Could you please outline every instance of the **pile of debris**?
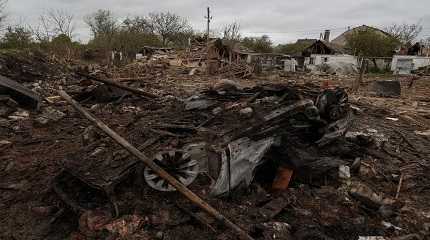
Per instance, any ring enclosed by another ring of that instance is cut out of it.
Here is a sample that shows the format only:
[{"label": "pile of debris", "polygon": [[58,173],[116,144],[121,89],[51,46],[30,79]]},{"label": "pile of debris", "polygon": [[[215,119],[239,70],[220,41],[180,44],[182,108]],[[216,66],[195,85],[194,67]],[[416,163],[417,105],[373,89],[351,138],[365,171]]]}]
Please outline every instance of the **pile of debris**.
[{"label": "pile of debris", "polygon": [[430,66],[424,66],[426,67],[421,67],[416,70],[413,70],[412,73],[415,74],[416,74],[420,76],[430,76]]},{"label": "pile of debris", "polygon": [[[258,84],[246,88],[231,80],[222,80],[198,93],[188,94],[155,94],[166,89],[149,81],[118,80],[140,77],[150,80],[153,74],[172,74],[172,79],[190,78],[193,86],[209,80],[186,74],[178,75],[157,59],[152,67],[136,64],[117,69],[116,82],[104,68],[97,74],[69,70],[35,87],[31,81],[22,85],[10,78],[0,78],[0,133],[6,137],[0,140],[2,178],[6,180],[0,186],[5,192],[1,197],[0,209],[6,212],[2,222],[5,237],[27,238],[118,239],[213,239],[233,239],[232,232],[175,192],[177,188],[137,157],[85,121],[55,91],[61,86],[92,114],[102,120],[157,165],[203,199],[255,239],[373,239],[365,236],[407,236],[403,239],[418,239],[428,233],[428,212],[415,204],[408,194],[419,193],[424,207],[430,179],[426,174],[430,166],[425,160],[429,155],[428,133],[392,113],[350,99],[343,88],[322,89],[314,84]],[[35,229],[17,231],[18,225]],[[24,208],[39,218],[30,218]],[[5,75],[13,76],[13,72],[4,71]]]},{"label": "pile of debris", "polygon": [[118,81],[136,80],[147,79],[148,77],[160,74],[169,67],[169,59],[159,58],[161,59],[145,61],[142,60],[131,63],[119,68],[112,68],[108,70],[105,76],[110,78],[115,79]]},{"label": "pile of debris", "polygon": [[[363,156],[362,148],[368,144],[370,140],[360,133],[348,138],[344,138],[352,120],[347,94],[341,89],[329,89],[321,92],[317,86],[263,85],[250,88],[242,88],[233,82],[224,80],[214,87],[184,100],[174,99],[166,100],[150,114],[140,115],[128,130],[128,138],[157,163],[183,184],[193,189],[203,189],[205,199],[219,197],[233,194],[241,189],[247,189],[255,181],[267,186],[269,191],[287,191],[293,178],[305,181],[312,179],[312,184],[322,184],[329,179],[335,180],[351,178],[350,170],[357,167],[356,159]],[[90,211],[101,210],[111,216],[120,216],[125,214],[122,210],[125,203],[117,199],[115,192],[119,191],[118,186],[125,181],[137,182],[140,186],[143,180],[153,189],[164,192],[175,191],[172,186],[135,158],[131,158],[128,153],[104,138],[91,127],[84,132],[84,147],[81,152],[67,157],[63,162],[64,170],[55,179],[54,189],[64,202],[68,204],[78,215]],[[359,189],[353,193],[363,198],[369,197]],[[267,212],[269,219],[278,213]]]},{"label": "pile of debris", "polygon": [[197,62],[199,65],[204,62],[206,61],[207,57],[206,58],[207,52],[207,42],[205,38],[193,38],[191,44],[189,51],[183,52],[178,58],[182,59],[182,63],[187,66]]},{"label": "pile of debris", "polygon": [[254,67],[250,65],[246,64],[228,63],[227,63],[218,70],[218,72],[222,77],[227,78],[247,78],[251,76],[254,72]]}]

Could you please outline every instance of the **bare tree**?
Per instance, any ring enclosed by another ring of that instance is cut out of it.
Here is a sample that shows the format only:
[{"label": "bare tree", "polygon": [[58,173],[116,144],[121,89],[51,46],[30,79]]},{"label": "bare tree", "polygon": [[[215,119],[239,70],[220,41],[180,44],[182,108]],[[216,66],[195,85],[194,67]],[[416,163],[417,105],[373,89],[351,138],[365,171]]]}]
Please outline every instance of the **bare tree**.
[{"label": "bare tree", "polygon": [[112,12],[109,10],[105,10],[99,9],[98,11],[92,14],[85,17],[84,19],[85,23],[89,26],[94,38],[96,38],[101,35],[111,38],[117,29],[118,27],[118,23]]},{"label": "bare tree", "polygon": [[234,22],[225,26],[224,25],[223,33],[223,37],[225,40],[234,41],[240,41],[241,37],[240,32],[240,25],[236,22]]},{"label": "bare tree", "polygon": [[32,34],[37,41],[42,42],[48,42],[53,38],[54,34],[52,31],[50,23],[48,19],[45,15],[41,15],[37,24],[33,25],[29,25],[28,27],[32,33]]},{"label": "bare tree", "polygon": [[159,35],[164,46],[168,44],[169,42],[173,42],[177,36],[188,35],[188,33],[192,32],[192,29],[190,25],[187,20],[175,14],[168,12],[162,12],[158,13],[149,13],[149,19],[150,26],[155,34]]},{"label": "bare tree", "polygon": [[75,28],[74,21],[74,16],[65,10],[61,10],[57,9],[57,10],[52,9],[48,11],[47,10],[46,14],[40,16],[37,24],[29,27],[35,39],[41,42],[49,42],[54,38],[60,35],[65,35],[72,40]]},{"label": "bare tree", "polygon": [[152,34],[153,32],[152,26],[148,19],[147,19],[143,17],[138,17],[130,18],[127,17],[122,23],[122,27],[123,31],[124,29],[130,32],[144,33],[148,34]]},{"label": "bare tree", "polygon": [[75,28],[74,21],[74,15],[65,10],[56,9],[58,10],[56,10],[52,9],[48,11],[47,16],[49,22],[55,35],[59,35],[62,34],[67,36],[71,39],[73,36]]},{"label": "bare tree", "polygon": [[385,31],[392,35],[392,36],[398,40],[403,44],[412,44],[412,43],[418,36],[421,32],[423,28],[421,24],[420,23],[414,24],[408,24],[405,23],[401,24],[394,24],[390,26],[385,28]]}]

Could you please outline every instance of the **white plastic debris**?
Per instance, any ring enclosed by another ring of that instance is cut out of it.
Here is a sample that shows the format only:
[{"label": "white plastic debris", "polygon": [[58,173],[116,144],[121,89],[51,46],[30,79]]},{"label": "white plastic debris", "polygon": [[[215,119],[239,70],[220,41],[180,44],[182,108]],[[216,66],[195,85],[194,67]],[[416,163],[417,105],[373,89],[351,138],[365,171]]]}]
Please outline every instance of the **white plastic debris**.
[{"label": "white plastic debris", "polygon": [[23,110],[19,110],[15,112],[8,117],[9,119],[14,120],[22,120],[29,119],[29,117],[30,115],[28,111]]},{"label": "white plastic debris", "polygon": [[253,109],[250,107],[246,107],[248,108],[241,109],[239,113],[240,113],[240,115],[247,117],[251,117],[253,113]]},{"label": "white plastic debris", "polygon": [[423,136],[430,136],[430,130],[425,130],[427,131],[415,131],[415,134]]},{"label": "white plastic debris", "polygon": [[397,118],[387,117],[386,120],[396,121],[400,120]]},{"label": "white plastic debris", "polygon": [[351,178],[350,167],[345,165],[340,165],[339,168],[339,178],[343,179],[347,179]]},{"label": "white plastic debris", "polygon": [[381,224],[387,229],[394,229],[398,231],[404,230],[401,228],[396,226],[391,223],[384,221],[382,221]]},{"label": "white plastic debris", "polygon": [[12,143],[12,142],[5,140],[0,140],[0,147],[7,146],[11,145]]}]

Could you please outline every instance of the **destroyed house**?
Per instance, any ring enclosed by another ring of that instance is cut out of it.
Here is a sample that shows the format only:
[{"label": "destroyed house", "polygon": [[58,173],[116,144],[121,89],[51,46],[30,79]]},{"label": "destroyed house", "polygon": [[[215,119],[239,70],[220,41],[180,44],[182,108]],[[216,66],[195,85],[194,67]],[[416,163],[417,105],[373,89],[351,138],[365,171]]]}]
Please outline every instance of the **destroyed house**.
[{"label": "destroyed house", "polygon": [[343,62],[355,64],[357,63],[356,57],[345,53],[347,52],[341,47],[323,40],[319,40],[307,48],[303,50],[302,55],[304,58],[304,63],[303,61],[304,66],[315,65],[320,65],[324,63],[333,62]]},{"label": "destroyed house", "polygon": [[394,73],[399,74],[409,74],[418,69],[430,66],[430,49],[421,43],[418,42],[413,45],[409,47],[402,47],[398,53],[394,55],[391,63],[391,69]]},{"label": "destroyed house", "polygon": [[171,53],[173,50],[173,48],[160,47],[148,46],[143,46],[140,50],[136,55],[136,58],[139,59],[143,57],[144,56],[151,56],[155,54],[162,54],[160,55]]},{"label": "destroyed house", "polygon": [[331,43],[323,40],[318,40],[315,42],[310,46],[303,50],[302,55],[305,56],[309,56],[313,54],[328,55],[342,54],[345,52],[342,48]]},{"label": "destroyed house", "polygon": [[251,65],[255,65],[257,69],[266,70],[278,69],[282,69],[284,66],[284,60],[291,58],[287,55],[274,53],[264,53],[248,52],[237,50],[233,50],[232,53],[233,58],[237,62],[244,61],[248,64]]}]

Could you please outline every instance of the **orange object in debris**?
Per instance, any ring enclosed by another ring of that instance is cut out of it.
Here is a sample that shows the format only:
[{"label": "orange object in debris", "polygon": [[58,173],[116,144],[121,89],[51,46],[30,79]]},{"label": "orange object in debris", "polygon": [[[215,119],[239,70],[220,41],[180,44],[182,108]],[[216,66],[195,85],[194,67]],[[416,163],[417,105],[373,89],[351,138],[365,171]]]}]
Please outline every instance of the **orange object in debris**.
[{"label": "orange object in debris", "polygon": [[322,88],[325,89],[329,89],[331,84],[330,80],[324,80],[322,83]]},{"label": "orange object in debris", "polygon": [[288,187],[294,172],[293,170],[287,167],[281,167],[283,166],[279,167],[275,179],[272,184],[272,189],[275,190],[284,190],[288,189]]}]

